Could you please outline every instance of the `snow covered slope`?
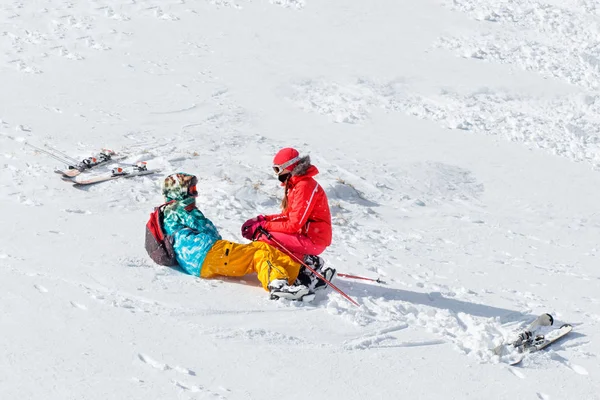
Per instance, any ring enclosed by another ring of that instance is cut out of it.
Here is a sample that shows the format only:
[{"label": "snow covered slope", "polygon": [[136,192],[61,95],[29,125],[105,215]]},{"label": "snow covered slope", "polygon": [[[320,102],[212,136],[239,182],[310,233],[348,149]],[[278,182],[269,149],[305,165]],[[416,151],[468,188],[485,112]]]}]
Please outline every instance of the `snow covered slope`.
[{"label": "snow covered slope", "polygon": [[[600,6],[592,0],[438,0],[405,1],[311,0],[93,0],[77,2],[48,0],[0,3],[0,325],[0,399],[8,399],[394,399],[600,399],[600,275],[598,267],[600,176]],[[269,300],[255,279],[203,281],[153,264],[143,250],[144,226],[151,208],[161,203],[161,180],[170,172],[185,171],[199,176],[199,206],[228,239],[243,241],[238,230],[243,221],[259,213],[276,212],[282,192],[269,167],[276,150],[290,145],[311,156],[330,199],[334,220],[334,242],[323,257],[341,272],[385,279],[387,286],[339,278],[336,283],[362,306],[354,307],[335,292],[320,294],[312,305]],[[130,155],[128,162],[144,161],[164,173],[75,189],[52,171],[61,164],[25,144],[54,146],[80,160],[105,146]],[[512,367],[489,351],[543,311],[575,327],[564,340]]]}]

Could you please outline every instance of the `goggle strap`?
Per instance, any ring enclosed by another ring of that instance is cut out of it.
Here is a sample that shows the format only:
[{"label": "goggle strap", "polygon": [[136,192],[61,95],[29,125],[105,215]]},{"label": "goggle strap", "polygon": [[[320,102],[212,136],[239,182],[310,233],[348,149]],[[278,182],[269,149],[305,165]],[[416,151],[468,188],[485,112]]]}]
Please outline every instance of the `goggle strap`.
[{"label": "goggle strap", "polygon": [[278,173],[280,173],[284,170],[289,166],[300,160],[301,156],[297,156],[280,165],[275,165],[274,168],[276,167],[279,169]]}]

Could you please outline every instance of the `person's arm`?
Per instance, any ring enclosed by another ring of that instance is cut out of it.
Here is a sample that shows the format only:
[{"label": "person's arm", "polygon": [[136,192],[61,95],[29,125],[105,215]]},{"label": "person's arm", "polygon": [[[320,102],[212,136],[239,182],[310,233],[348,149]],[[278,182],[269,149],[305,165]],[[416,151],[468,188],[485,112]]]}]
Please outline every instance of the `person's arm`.
[{"label": "person's arm", "polygon": [[293,195],[288,197],[288,213],[287,218],[275,219],[268,220],[265,225],[265,229],[269,231],[289,233],[298,233],[306,223],[314,208],[316,195],[319,189],[318,183],[313,180],[306,180],[298,183],[292,192]]},{"label": "person's arm", "polygon": [[185,210],[179,214],[183,219],[183,224],[188,227],[201,233],[218,233],[218,231],[214,225],[209,219],[205,217],[201,211],[196,208],[189,210]]},{"label": "person's arm", "polygon": [[264,215],[265,219],[267,222],[272,221],[278,221],[287,220],[288,218],[288,216],[287,215],[283,213],[278,213],[280,214]]}]

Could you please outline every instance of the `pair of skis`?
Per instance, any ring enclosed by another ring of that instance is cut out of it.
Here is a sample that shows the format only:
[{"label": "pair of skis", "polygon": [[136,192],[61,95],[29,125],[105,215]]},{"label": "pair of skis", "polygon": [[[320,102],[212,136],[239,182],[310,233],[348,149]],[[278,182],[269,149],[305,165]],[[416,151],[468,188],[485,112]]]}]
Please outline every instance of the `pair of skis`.
[{"label": "pair of skis", "polygon": [[65,177],[74,178],[79,175],[84,171],[114,162],[117,162],[126,158],[126,156],[116,154],[115,152],[109,149],[102,149],[101,152],[78,162],[74,165],[68,164],[66,170],[55,170],[57,173],[61,174]]},{"label": "pair of skis", "polygon": [[[55,172],[61,175],[62,179],[77,186],[84,186],[121,178],[128,178],[152,174],[161,171],[148,169],[145,162],[139,162],[135,164],[125,164],[119,162],[128,156],[118,154],[110,149],[103,149],[98,153],[79,161],[56,149],[49,147],[45,149],[26,143],[29,146],[40,152],[44,153],[66,165],[67,169],[56,169]],[[88,179],[76,179],[81,173],[111,163],[119,163],[124,167],[113,168],[110,172],[110,174],[95,176]]]},{"label": "pair of skis", "polygon": [[527,354],[539,351],[549,346],[563,337],[572,331],[572,325],[568,324],[564,324],[557,328],[552,328],[554,323],[554,319],[551,315],[546,313],[539,316],[522,331],[517,336],[512,342],[502,344],[493,349],[494,353],[499,356],[511,365],[517,365],[525,358]]},{"label": "pair of skis", "polygon": [[29,143],[24,143],[28,146],[39,152],[43,153],[66,165],[68,169],[56,169],[55,172],[69,178],[73,178],[85,171],[100,166],[113,162],[117,162],[126,158],[126,156],[119,155],[109,149],[103,149],[98,153],[80,161],[56,149],[46,145],[46,149],[38,147]]},{"label": "pair of skis", "polygon": [[73,183],[74,186],[85,186],[122,178],[130,178],[140,176],[153,174],[158,172],[161,170],[156,170],[148,169],[146,162],[139,162],[135,164],[128,164],[124,167],[118,167],[111,169],[110,174],[94,176],[88,179],[77,179],[63,176],[63,180]]}]

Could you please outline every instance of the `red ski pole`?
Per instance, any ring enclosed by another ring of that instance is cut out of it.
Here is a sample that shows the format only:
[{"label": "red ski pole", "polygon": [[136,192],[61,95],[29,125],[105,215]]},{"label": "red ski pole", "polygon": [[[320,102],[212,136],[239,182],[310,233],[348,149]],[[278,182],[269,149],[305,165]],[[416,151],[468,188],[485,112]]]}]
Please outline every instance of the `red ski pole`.
[{"label": "red ski pole", "polygon": [[293,254],[284,246],[269,233],[265,228],[259,227],[259,231],[263,234],[280,248],[287,254],[308,269],[320,279],[324,281],[335,290],[339,293],[345,298],[353,304],[358,307],[360,307],[360,305],[336,286],[333,284],[319,273],[305,263]]},{"label": "red ski pole", "polygon": [[349,274],[339,273],[338,272],[337,276],[345,278],[363,280],[375,282],[382,284],[386,284],[386,282],[382,280],[378,277],[377,279],[370,278],[359,276]]}]

